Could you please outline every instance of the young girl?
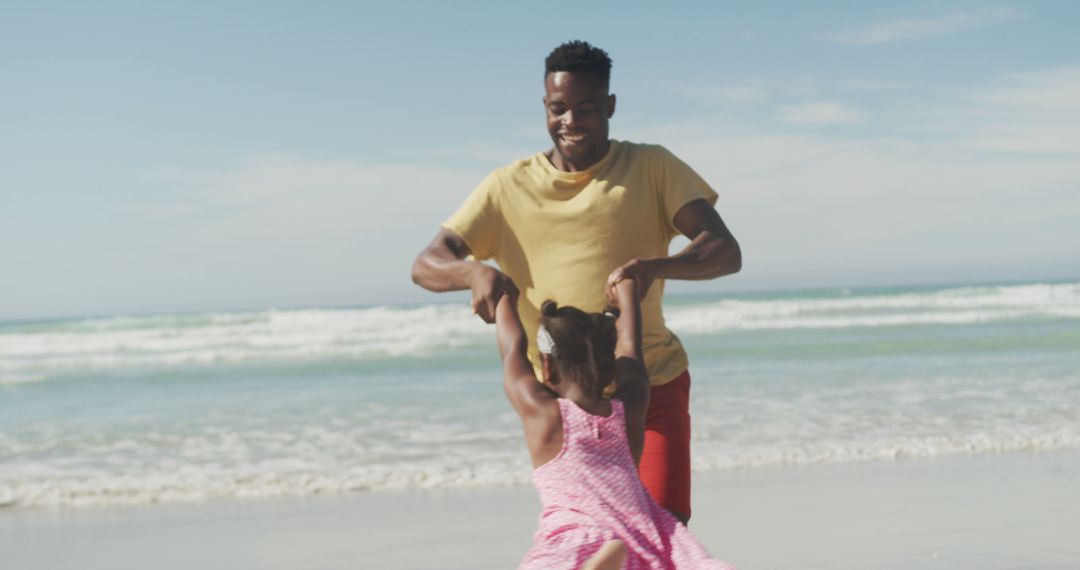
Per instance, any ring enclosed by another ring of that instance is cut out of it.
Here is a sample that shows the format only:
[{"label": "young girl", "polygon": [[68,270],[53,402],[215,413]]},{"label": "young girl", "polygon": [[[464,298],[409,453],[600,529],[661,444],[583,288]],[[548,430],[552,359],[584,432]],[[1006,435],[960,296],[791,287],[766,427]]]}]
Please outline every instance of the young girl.
[{"label": "young girl", "polygon": [[[617,302],[618,310],[599,315],[545,301],[537,337],[542,367],[542,383],[538,382],[527,358],[527,339],[517,313],[515,301],[507,294],[500,299],[496,312],[497,335],[504,366],[504,387],[508,398],[521,418],[534,467],[533,480],[539,492],[543,508],[534,542],[519,569],[572,569],[613,565],[629,569],[731,569],[728,565],[711,558],[680,522],[652,500],[640,481],[636,466],[642,453],[649,386],[641,351],[641,320],[636,282],[629,278],[609,287],[608,297]],[[605,388],[615,383],[613,396],[604,396]]]}]

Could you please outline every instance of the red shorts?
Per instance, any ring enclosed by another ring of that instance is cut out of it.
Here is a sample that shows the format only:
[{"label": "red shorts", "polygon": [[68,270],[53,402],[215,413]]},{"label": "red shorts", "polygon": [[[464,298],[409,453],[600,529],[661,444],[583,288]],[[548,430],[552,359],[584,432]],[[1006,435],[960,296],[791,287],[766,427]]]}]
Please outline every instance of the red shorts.
[{"label": "red shorts", "polygon": [[689,404],[690,374],[686,370],[674,380],[663,385],[652,387],[646,419],[646,428],[643,452],[639,468],[640,478],[652,497],[663,507],[686,519],[690,517],[690,427]]}]

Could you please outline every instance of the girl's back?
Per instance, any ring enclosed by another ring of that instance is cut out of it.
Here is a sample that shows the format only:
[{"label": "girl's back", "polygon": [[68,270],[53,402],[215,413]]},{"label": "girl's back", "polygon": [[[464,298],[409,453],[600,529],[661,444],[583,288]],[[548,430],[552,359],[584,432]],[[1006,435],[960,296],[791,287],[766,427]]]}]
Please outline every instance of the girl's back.
[{"label": "girl's back", "polygon": [[559,398],[558,402],[563,424],[563,447],[555,458],[533,470],[533,481],[540,494],[542,510],[533,548],[526,555],[520,568],[577,568],[607,541],[618,539],[625,543],[628,553],[624,569],[713,568],[722,569],[730,567],[709,557],[704,549],[672,515],[655,503],[641,483],[627,441],[623,403],[618,399],[611,399],[611,414],[607,417],[590,414],[569,399]]},{"label": "girl's back", "polygon": [[[505,294],[496,307],[496,328],[504,366],[504,386],[508,398],[520,416],[535,470],[533,476],[543,507],[533,545],[520,566],[527,569],[578,569],[588,560],[590,566],[616,560],[601,554],[593,557],[605,544],[627,552],[623,569],[731,569],[727,565],[712,559],[676,518],[654,502],[639,479],[636,465],[643,447],[645,419],[650,389],[641,351],[640,294],[635,280],[628,279],[612,284],[608,294],[618,303],[618,311],[611,314],[587,313],[572,307],[559,308],[550,300],[541,306],[543,316],[536,336],[542,375],[538,381],[527,355],[528,340],[516,310],[516,301]],[[614,380],[614,397],[608,400],[602,391]]]}]

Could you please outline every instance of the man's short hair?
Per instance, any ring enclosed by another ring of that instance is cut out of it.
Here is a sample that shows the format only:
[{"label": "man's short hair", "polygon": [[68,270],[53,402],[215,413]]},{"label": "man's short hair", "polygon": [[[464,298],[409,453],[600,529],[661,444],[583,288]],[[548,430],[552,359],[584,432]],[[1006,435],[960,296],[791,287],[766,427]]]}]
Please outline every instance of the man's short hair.
[{"label": "man's short hair", "polygon": [[553,50],[545,60],[545,78],[548,73],[563,71],[591,73],[603,79],[605,83],[609,83],[612,61],[606,51],[579,40],[574,40],[562,44]]}]

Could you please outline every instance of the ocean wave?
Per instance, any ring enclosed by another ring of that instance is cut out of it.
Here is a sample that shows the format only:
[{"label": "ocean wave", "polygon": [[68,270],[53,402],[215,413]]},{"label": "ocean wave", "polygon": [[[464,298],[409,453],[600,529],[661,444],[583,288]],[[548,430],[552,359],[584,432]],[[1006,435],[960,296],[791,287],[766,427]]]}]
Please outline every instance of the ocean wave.
[{"label": "ocean wave", "polygon": [[1063,429],[1051,433],[1030,435],[977,433],[963,436],[950,436],[942,435],[899,438],[876,442],[850,443],[828,442],[780,447],[736,450],[723,448],[694,456],[693,467],[700,470],[709,470],[780,466],[798,466],[869,461],[919,459],[972,454],[1050,451],[1080,448],[1080,433]]},{"label": "ocean wave", "polygon": [[489,465],[464,466],[418,465],[385,468],[373,467],[337,472],[294,470],[255,470],[215,468],[204,466],[189,466],[139,474],[102,472],[63,478],[40,478],[0,482],[0,506],[14,508],[37,507],[83,508],[88,507],[194,502],[213,500],[292,497],[379,490],[511,485],[528,483],[528,466],[519,463],[511,466]]},{"label": "ocean wave", "polygon": [[[412,308],[399,307],[329,310],[274,310],[250,312],[110,318],[0,326],[0,386],[32,382],[64,371],[223,365],[256,362],[302,362],[339,359],[362,360],[440,355],[466,347],[493,346],[493,331],[462,305],[432,305]],[[953,288],[936,291],[821,297],[796,297],[750,300],[733,299],[668,306],[667,325],[679,335],[713,334],[736,330],[821,329],[923,325],[962,325],[1023,319],[1080,319],[1080,283]]]},{"label": "ocean wave", "polygon": [[1080,318],[1080,284],[1037,284],[1029,285],[986,287],[969,287],[927,292],[823,298],[796,298],[759,301],[729,300],[685,306],[678,306],[666,311],[668,327],[680,333],[699,334],[739,330],[772,329],[827,329],[861,327],[884,327],[918,325],[960,325],[1024,319]]},{"label": "ocean wave", "polygon": [[[13,507],[80,507],[296,496],[399,489],[527,484],[531,473],[518,419],[500,397],[478,400],[470,395],[393,404],[337,397],[334,408],[324,402],[304,412],[276,415],[256,406],[245,417],[223,412],[168,422],[152,417],[20,424],[0,431],[0,502]],[[1080,449],[1080,379],[1072,369],[1033,368],[1024,362],[1017,368],[949,377],[906,377],[834,382],[776,382],[763,377],[724,385],[706,381],[710,371],[703,369],[693,406],[693,468],[711,470],[916,459],[959,455]]]},{"label": "ocean wave", "polygon": [[[11,508],[53,507],[70,508],[212,501],[217,500],[292,497],[385,490],[527,485],[532,470],[517,444],[501,452],[483,454],[465,462],[457,453],[449,460],[434,456],[396,464],[372,464],[359,461],[314,461],[303,456],[231,463],[211,462],[178,464],[163,460],[142,469],[101,467],[72,469],[69,462],[65,468],[42,464],[6,465],[0,481],[0,506]],[[748,449],[722,442],[695,446],[693,468],[698,471],[900,460],[989,453],[1038,452],[1080,448],[1080,432],[1064,429],[1038,435],[975,433],[964,436],[916,437],[857,443],[834,440],[802,445],[784,444]]]},{"label": "ocean wave", "polygon": [[311,361],[335,359],[362,359],[416,356],[492,341],[493,331],[464,307],[439,305],[414,308],[381,307],[350,310],[296,310],[190,316],[123,317],[59,324],[45,330],[0,330],[0,384],[23,383],[26,379],[71,370],[197,366],[259,362]]},{"label": "ocean wave", "polygon": [[0,386],[13,386],[22,384],[26,384],[44,381],[48,378],[45,374],[5,374],[0,371]]}]

